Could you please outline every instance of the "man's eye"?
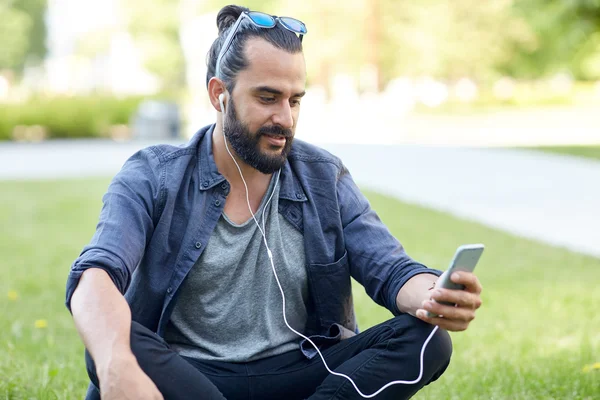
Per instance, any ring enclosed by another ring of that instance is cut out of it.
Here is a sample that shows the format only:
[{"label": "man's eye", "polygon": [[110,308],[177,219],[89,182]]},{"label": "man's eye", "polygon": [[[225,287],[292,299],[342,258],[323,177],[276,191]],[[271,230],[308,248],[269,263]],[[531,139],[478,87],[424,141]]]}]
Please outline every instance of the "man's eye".
[{"label": "man's eye", "polygon": [[300,104],[300,100],[298,99],[294,100],[291,100],[292,107],[293,106],[299,106]]},{"label": "man's eye", "polygon": [[273,97],[266,97],[262,96],[260,97],[261,101],[268,103],[270,103],[274,102],[275,98]]}]

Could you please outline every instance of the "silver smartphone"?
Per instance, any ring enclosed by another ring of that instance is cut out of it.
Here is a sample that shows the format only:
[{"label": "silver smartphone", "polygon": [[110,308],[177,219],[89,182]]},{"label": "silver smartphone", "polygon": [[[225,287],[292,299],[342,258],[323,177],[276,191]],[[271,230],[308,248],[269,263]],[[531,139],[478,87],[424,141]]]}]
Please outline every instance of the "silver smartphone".
[{"label": "silver smartphone", "polygon": [[[459,290],[464,290],[464,285],[454,283],[450,279],[453,272],[460,271],[473,272],[483,252],[484,248],[484,244],[469,244],[459,246],[448,268],[440,277],[436,282],[435,288],[441,288]],[[427,312],[427,317],[435,317],[438,315],[431,312]],[[444,304],[453,306],[456,304],[445,302],[440,302],[440,304]]]}]

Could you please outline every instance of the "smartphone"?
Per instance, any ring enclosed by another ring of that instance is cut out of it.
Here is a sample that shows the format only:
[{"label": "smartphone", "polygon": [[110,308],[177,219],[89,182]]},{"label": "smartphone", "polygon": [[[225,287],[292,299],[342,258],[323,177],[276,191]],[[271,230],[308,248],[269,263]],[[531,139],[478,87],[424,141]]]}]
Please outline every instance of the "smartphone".
[{"label": "smartphone", "polygon": [[[441,288],[459,290],[463,290],[465,289],[464,285],[455,283],[450,280],[450,278],[453,272],[460,271],[473,272],[483,252],[484,248],[484,244],[470,244],[459,246],[447,270],[436,280],[435,288]],[[427,317],[437,317],[437,314],[427,311]],[[440,302],[440,304],[444,304],[453,306],[456,304],[445,302]]]}]

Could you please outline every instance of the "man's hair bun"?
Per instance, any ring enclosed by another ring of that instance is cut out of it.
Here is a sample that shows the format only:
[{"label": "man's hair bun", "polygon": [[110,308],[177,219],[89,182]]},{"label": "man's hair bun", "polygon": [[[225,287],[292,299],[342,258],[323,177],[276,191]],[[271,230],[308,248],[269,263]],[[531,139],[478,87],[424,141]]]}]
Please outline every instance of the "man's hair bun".
[{"label": "man's hair bun", "polygon": [[249,9],[245,7],[234,5],[229,5],[222,8],[219,12],[217,16],[217,22],[218,32],[219,36],[220,36],[235,23],[243,11],[249,11]]}]

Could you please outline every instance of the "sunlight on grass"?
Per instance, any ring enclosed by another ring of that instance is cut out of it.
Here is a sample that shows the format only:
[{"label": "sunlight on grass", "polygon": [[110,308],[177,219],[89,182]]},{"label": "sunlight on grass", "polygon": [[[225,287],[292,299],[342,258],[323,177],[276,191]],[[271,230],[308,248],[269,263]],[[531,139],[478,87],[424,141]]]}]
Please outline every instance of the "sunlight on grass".
[{"label": "sunlight on grass", "polygon": [[[367,194],[373,206],[413,257],[432,267],[445,269],[457,246],[464,243],[483,242],[487,247],[476,271],[484,287],[483,306],[468,332],[452,334],[454,345],[453,360],[445,375],[414,398],[421,399],[591,399],[597,396],[600,379],[600,317],[595,308],[600,302],[600,260],[519,238],[437,212],[406,204],[372,193]],[[3,256],[0,262],[0,323],[4,329],[0,330],[0,395],[4,398],[70,399],[83,397],[87,383],[83,358],[83,347],[74,328],[72,320],[63,303],[66,277],[72,262],[92,236],[108,179],[47,182],[0,182],[0,223],[4,228],[0,233],[0,251]],[[392,316],[367,298],[362,288],[355,285],[354,290],[358,319],[363,330]]]}]

